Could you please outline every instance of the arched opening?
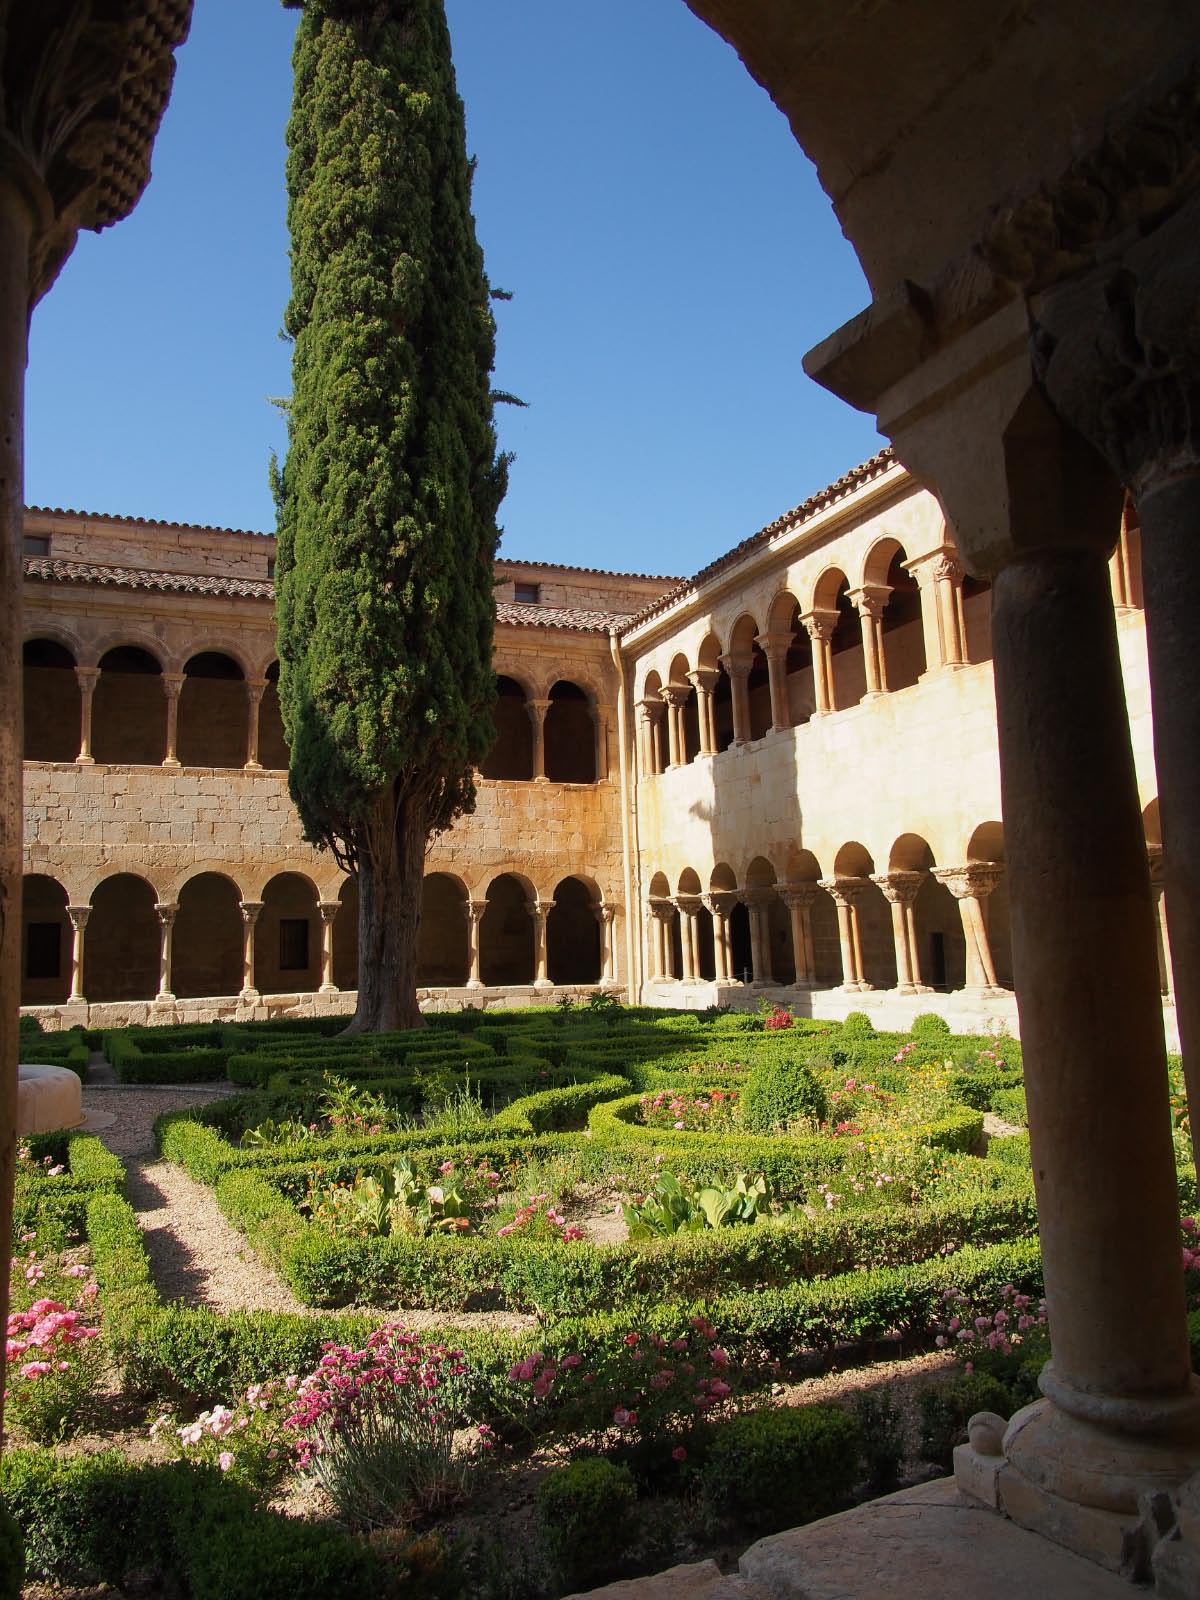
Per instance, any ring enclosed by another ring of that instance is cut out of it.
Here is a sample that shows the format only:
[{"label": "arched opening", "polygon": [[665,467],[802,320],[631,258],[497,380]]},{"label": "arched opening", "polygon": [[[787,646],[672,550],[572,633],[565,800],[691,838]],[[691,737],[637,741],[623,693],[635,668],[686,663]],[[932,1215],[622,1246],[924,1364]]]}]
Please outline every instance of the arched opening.
[{"label": "arched opening", "polygon": [[747,906],[740,900],[734,904],[729,917],[729,933],[731,964],[731,977],[733,981],[749,984],[754,979],[749,913]]},{"label": "arched opening", "polygon": [[527,781],[533,778],[533,732],[524,688],[512,678],[501,675],[497,679],[497,694],[493,712],[496,735],[491,749],[480,767],[481,777],[504,781]]},{"label": "arched opening", "polygon": [[673,902],[670,882],[664,873],[656,872],[651,878],[648,888],[649,914],[647,924],[647,936],[649,944],[649,971],[652,976],[668,980],[682,976],[682,955],[677,913]]},{"label": "arched opening", "polygon": [[584,784],[596,782],[596,724],[588,696],[585,691],[573,682],[561,679],[551,687],[544,725],[545,776],[551,781]]},{"label": "arched opening", "polygon": [[755,972],[755,979],[782,984],[795,983],[796,973],[789,914],[776,892],[777,875],[771,862],[763,857],[756,857],[747,867],[746,880],[751,906],[750,916],[759,915],[763,955],[765,966],[764,972]]},{"label": "arched opening", "polygon": [[921,874],[915,895],[908,903],[908,916],[915,958],[914,981],[934,989],[945,990],[961,987],[964,982],[965,945],[957,903],[947,887],[931,875],[936,862],[932,851],[925,838],[911,833],[900,836],[893,845],[889,858],[889,873]]},{"label": "arched opening", "polygon": [[883,580],[891,591],[883,611],[881,622],[884,676],[889,691],[898,691],[915,685],[927,668],[920,589],[916,579],[905,567],[906,553],[902,546],[896,545]]},{"label": "arched opening", "polygon": [[764,737],[771,728],[772,722],[768,663],[762,649],[757,641],[758,629],[755,618],[744,614],[736,623],[731,635],[730,655],[747,673],[745,682],[746,738],[752,741]]},{"label": "arched opening", "polygon": [[44,875],[26,875],[22,885],[22,946],[21,1005],[53,1005],[66,1003],[71,987],[72,930],[67,913],[68,893],[55,879]]},{"label": "arched opening", "polygon": [[430,873],[423,878],[421,920],[418,938],[417,981],[419,987],[457,987],[465,985],[469,978],[469,948],[466,888],[459,879],[444,873]]},{"label": "arched opening", "polygon": [[535,951],[534,928],[530,905],[531,889],[513,874],[502,874],[492,881],[487,891],[486,904],[479,927],[481,978],[486,987],[529,985],[535,976]]},{"label": "arched opening", "polygon": [[24,760],[74,763],[80,749],[81,701],[73,654],[61,644],[47,639],[31,639],[23,647]]},{"label": "arched opening", "polygon": [[870,880],[875,868],[873,858],[861,843],[851,841],[838,850],[834,866],[835,879],[852,894],[853,915],[857,923],[858,945],[861,956],[861,977],[869,985],[876,988],[894,988],[897,983],[897,970],[890,908],[880,888]]},{"label": "arched opening", "polygon": [[339,907],[333,925],[333,982],[339,990],[356,991],[358,987],[358,944],[359,896],[356,876],[342,882],[338,896]]},{"label": "arched opening", "polygon": [[833,687],[833,709],[844,710],[859,704],[866,689],[866,679],[861,620],[858,611],[848,597],[849,582],[839,573],[840,581],[832,598],[836,617],[830,641]]},{"label": "arched opening", "polygon": [[991,620],[991,584],[987,581],[968,576],[964,577],[961,593],[967,658],[972,664],[992,659]]},{"label": "arched opening", "polygon": [[715,665],[716,676],[712,690],[715,748],[718,753],[726,751],[732,745],[734,734],[732,699],[732,682],[722,661]]},{"label": "arched opening", "polygon": [[263,909],[258,921],[255,945],[256,985],[262,993],[297,993],[315,991],[319,985],[322,947],[316,888],[308,878],[300,874],[285,871],[271,879],[263,893]]},{"label": "arched opening", "polygon": [[778,638],[786,635],[788,642],[783,667],[789,722],[790,727],[804,725],[809,721],[815,709],[812,644],[810,637],[800,621],[801,609],[794,596],[785,591],[775,598],[769,617],[769,632]]},{"label": "arched opening", "polygon": [[264,769],[278,771],[287,770],[289,763],[289,752],[284,733],[278,690],[279,664],[276,660],[266,670],[266,684],[259,710],[259,748],[258,759]]},{"label": "arched opening", "polygon": [[682,764],[691,764],[699,754],[701,746],[699,704],[696,688],[688,678],[689,666],[687,659],[681,653],[672,660],[668,676],[668,686],[671,693],[679,702],[681,745],[680,755]]},{"label": "arched opening", "polygon": [[103,763],[160,765],[166,750],[166,707],[161,664],[150,652],[140,647],[128,645],[111,648],[99,661],[100,673],[94,693],[92,750],[95,761]]},{"label": "arched opening", "polygon": [[639,750],[643,776],[658,775],[665,770],[668,759],[667,728],[667,706],[662,697],[661,679],[657,671],[651,671],[646,677],[638,710],[642,720],[639,725]]},{"label": "arched opening", "polygon": [[208,872],[190,879],[180,888],[172,941],[172,991],[180,998],[235,996],[242,988],[243,924],[240,909],[241,896],[236,885],[222,874]]},{"label": "arched opening", "polygon": [[554,899],[547,918],[547,942],[548,976],[554,984],[586,984],[598,982],[601,975],[600,929],[595,912],[597,903],[593,890],[579,878],[569,877],[561,881],[554,891]]},{"label": "arched opening", "polygon": [[89,1003],[149,1000],[158,992],[161,925],[156,909],[157,894],[146,880],[131,874],[116,874],[98,885],[91,896],[91,911],[85,935],[83,989]]},{"label": "arched opening", "polygon": [[997,982],[1002,988],[1013,989],[1011,925],[1005,849],[1002,824],[998,821],[991,821],[977,827],[968,843],[967,862],[992,864],[1000,869],[994,887],[982,899],[983,918]]},{"label": "arched opening", "polygon": [[244,766],[247,754],[247,707],[243,672],[239,664],[228,655],[215,651],[206,651],[193,656],[185,665],[178,712],[177,753],[182,765],[230,769]]}]

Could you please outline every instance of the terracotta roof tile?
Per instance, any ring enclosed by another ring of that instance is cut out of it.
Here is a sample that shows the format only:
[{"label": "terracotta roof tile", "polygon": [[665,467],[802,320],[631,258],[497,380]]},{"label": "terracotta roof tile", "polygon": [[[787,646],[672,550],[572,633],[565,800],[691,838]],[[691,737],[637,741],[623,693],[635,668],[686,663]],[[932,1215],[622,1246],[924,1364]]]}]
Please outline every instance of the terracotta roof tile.
[{"label": "terracotta roof tile", "polygon": [[23,559],[25,578],[56,582],[255,599],[270,601],[274,595],[274,583],[261,579],[247,579],[102,565],[69,560],[36,557]]},{"label": "terracotta roof tile", "polygon": [[496,611],[498,623],[527,627],[544,627],[584,631],[606,632],[611,628],[616,628],[628,620],[628,613],[618,614],[568,608],[506,602],[497,602]]}]

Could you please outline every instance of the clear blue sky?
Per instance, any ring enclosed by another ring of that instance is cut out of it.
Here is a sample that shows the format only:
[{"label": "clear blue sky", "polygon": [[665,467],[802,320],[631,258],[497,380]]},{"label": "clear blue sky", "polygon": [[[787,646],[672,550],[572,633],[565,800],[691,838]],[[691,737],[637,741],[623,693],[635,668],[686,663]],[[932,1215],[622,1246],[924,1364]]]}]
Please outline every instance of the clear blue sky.
[{"label": "clear blue sky", "polygon": [[[803,352],[867,304],[867,287],[813,173],[781,116],[727,47],[677,0],[446,0],[471,150],[478,159],[474,210],[491,280],[517,297],[500,307],[496,383],[528,400],[530,409],[498,408],[502,444],[517,454],[502,517],[505,555],[649,572],[690,573],[878,448],[874,426],[803,377]],[[155,150],[153,181],[133,217],[98,237],[87,233],[33,322],[27,405],[26,498],[30,503],[270,531],[275,517],[266,482],[269,450],[284,447],[282,422],[267,397],[289,392],[289,348],[277,335],[288,290],[283,165],[294,14],[272,0],[196,0],[192,37],[180,53],[174,92]]]}]

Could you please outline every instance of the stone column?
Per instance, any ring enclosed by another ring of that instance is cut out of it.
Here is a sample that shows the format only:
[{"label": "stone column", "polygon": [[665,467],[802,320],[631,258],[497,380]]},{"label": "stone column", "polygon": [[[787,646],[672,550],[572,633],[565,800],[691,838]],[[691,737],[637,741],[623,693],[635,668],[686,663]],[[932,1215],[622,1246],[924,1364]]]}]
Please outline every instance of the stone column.
[{"label": "stone column", "polygon": [[482,918],[487,907],[487,901],[469,900],[465,903],[468,940],[468,973],[467,988],[483,988],[481,976],[481,957],[480,930]]},{"label": "stone column", "polygon": [[888,585],[866,585],[849,592],[848,596],[860,615],[863,644],[866,687],[864,697],[876,696],[887,691],[886,664],[883,642],[882,615],[892,591]]},{"label": "stone column", "polygon": [[534,986],[538,988],[547,988],[552,986],[548,976],[547,946],[546,932],[547,926],[548,907],[537,899],[527,901],[528,909],[533,920],[535,969]]},{"label": "stone column", "polygon": [[166,767],[178,767],[180,763],[177,756],[179,698],[186,678],[184,674],[163,673],[162,680],[166,701],[165,755],[161,764]]},{"label": "stone column", "polygon": [[551,704],[550,700],[529,700],[525,705],[532,724],[532,757],[533,781],[545,782],[544,720]]},{"label": "stone column", "polygon": [[686,677],[696,690],[697,700],[700,751],[701,755],[714,755],[717,750],[713,704],[713,691],[718,675],[717,670],[700,668],[689,672]]},{"label": "stone column", "polygon": [[861,942],[858,930],[858,910],[854,897],[854,886],[849,879],[821,879],[818,886],[829,893],[836,904],[843,975],[842,989],[849,992],[863,991],[870,987],[862,977]]},{"label": "stone column", "polygon": [[600,931],[601,983],[608,985],[615,983],[614,941],[613,936],[616,907],[609,902],[593,907]]},{"label": "stone column", "polygon": [[267,685],[265,680],[248,680],[246,686],[248,724],[247,729],[247,756],[244,766],[246,770],[262,770],[259,758],[260,715],[261,702]]},{"label": "stone column", "polygon": [[100,676],[100,669],[96,667],[75,667],[75,673],[80,693],[80,747],[76,760],[77,764],[94,764],[94,759],[91,753],[93,700],[96,686]]},{"label": "stone column", "polygon": [[321,923],[322,946],[321,951],[321,979],[318,992],[327,994],[340,992],[333,980],[333,929],[336,918],[341,908],[340,902],[320,901],[318,907]]},{"label": "stone column", "polygon": [[1148,852],[1151,886],[1154,897],[1158,929],[1158,949],[1161,992],[1168,1003],[1174,1003],[1173,973],[1167,919],[1161,846],[1149,845]]},{"label": "stone column", "polygon": [[773,889],[763,887],[746,889],[739,896],[748,909],[754,987],[766,987],[775,983],[770,946],[768,907],[775,894]]},{"label": "stone column", "polygon": [[953,544],[943,543],[930,552],[905,563],[905,567],[917,581],[920,595],[927,673],[959,668],[968,662],[962,594],[963,568]]},{"label": "stone column", "polygon": [[698,958],[696,919],[700,904],[698,896],[676,896],[675,904],[680,917],[681,937],[681,948],[683,968],[682,979],[686,982],[696,982],[700,978]]},{"label": "stone column", "polygon": [[677,977],[673,970],[673,958],[670,936],[670,923],[677,911],[670,900],[653,898],[648,902],[652,923],[653,953],[656,968],[655,981],[674,981]]},{"label": "stone column", "polygon": [[1109,563],[1114,605],[1117,610],[1122,612],[1136,609],[1130,558],[1129,537],[1130,516],[1135,514],[1127,503],[1123,514],[1120,534]]},{"label": "stone column", "polygon": [[922,980],[913,906],[925,877],[922,871],[896,871],[873,876],[872,880],[881,890],[891,907],[897,974],[897,992],[907,994],[931,992]]},{"label": "stone column", "polygon": [[610,708],[596,705],[592,709],[595,733],[595,773],[597,782],[607,782],[610,775],[609,751],[610,743]]},{"label": "stone column", "polygon": [[814,987],[816,983],[815,952],[812,928],[812,907],[819,889],[817,884],[784,884],[779,886],[778,894],[789,911],[797,987]]},{"label": "stone column", "polygon": [[685,764],[685,746],[682,713],[686,695],[679,687],[667,685],[661,691],[661,697],[666,709],[665,714],[667,723],[668,735],[669,766],[676,767]]},{"label": "stone column", "polygon": [[983,899],[992,892],[1005,870],[1002,866],[988,863],[971,863],[964,867],[932,869],[932,875],[947,886],[958,902],[966,949],[966,988],[988,994],[1005,993],[997,981],[982,904]]},{"label": "stone column", "polygon": [[713,892],[702,897],[702,902],[711,913],[713,920],[715,982],[728,982],[732,980],[732,957],[730,943],[728,920],[738,899],[734,892]]},{"label": "stone column", "polygon": [[793,725],[790,709],[786,667],[788,653],[792,642],[790,633],[768,633],[758,635],[756,641],[762,650],[768,666],[772,732],[784,730]]},{"label": "stone column", "polygon": [[158,991],[155,998],[157,1003],[173,1003],[176,997],[172,991],[172,953],[174,921],[179,908],[177,903],[156,903],[155,908],[160,921],[160,958]]},{"label": "stone column", "polygon": [[242,901],[240,907],[243,923],[243,974],[242,989],[238,998],[243,1002],[250,1002],[259,999],[259,991],[256,986],[255,961],[255,930],[258,919],[264,907],[262,902]]},{"label": "stone column", "polygon": [[826,715],[836,709],[831,644],[831,640],[837,621],[837,610],[819,609],[799,618],[811,638],[812,649],[814,692],[814,716]]},{"label": "stone column", "polygon": [[724,654],[720,659],[731,684],[731,706],[733,725],[733,744],[744,744],[750,740],[750,723],[748,691],[749,662]]},{"label": "stone column", "polygon": [[83,978],[85,947],[85,932],[91,909],[90,905],[84,906],[67,906],[67,912],[72,929],[71,970],[71,989],[69,999],[70,1004],[86,1004],[86,999],[83,989]]}]

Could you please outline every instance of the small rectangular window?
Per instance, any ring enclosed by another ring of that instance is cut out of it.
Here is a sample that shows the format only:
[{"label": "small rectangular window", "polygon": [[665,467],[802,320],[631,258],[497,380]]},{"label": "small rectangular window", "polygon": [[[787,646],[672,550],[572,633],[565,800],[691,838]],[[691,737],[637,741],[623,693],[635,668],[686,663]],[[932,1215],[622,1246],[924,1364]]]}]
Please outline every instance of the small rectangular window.
[{"label": "small rectangular window", "polygon": [[51,544],[50,537],[28,534],[24,534],[23,539],[23,555],[27,557],[49,557]]},{"label": "small rectangular window", "polygon": [[536,583],[516,581],[514,585],[514,599],[516,603],[529,604],[538,604],[540,599],[540,585]]},{"label": "small rectangular window", "polygon": [[309,921],[305,918],[281,918],[279,926],[279,966],[281,971],[306,971],[309,966]]},{"label": "small rectangular window", "polygon": [[276,560],[273,556],[267,559],[267,577],[269,581],[275,579]]},{"label": "small rectangular window", "polygon": [[61,976],[61,924],[54,922],[32,922],[26,925],[26,977],[31,980],[55,979]]}]

